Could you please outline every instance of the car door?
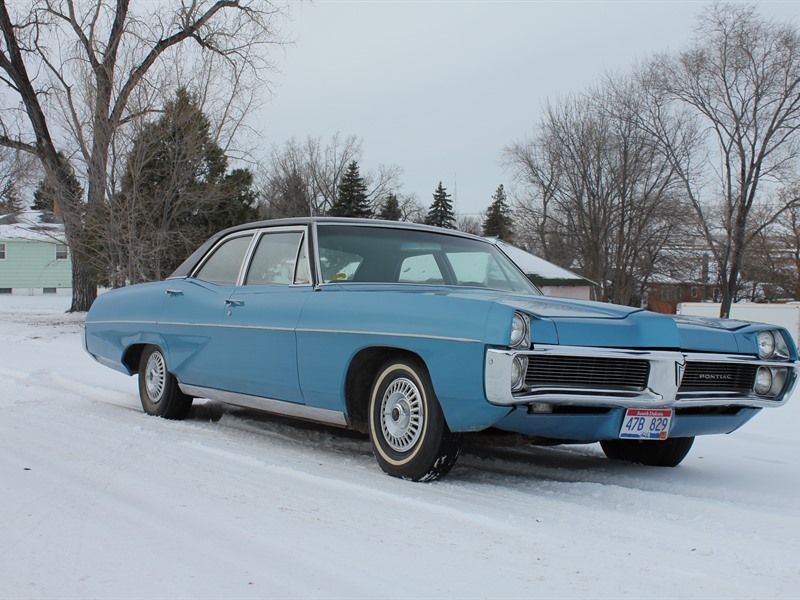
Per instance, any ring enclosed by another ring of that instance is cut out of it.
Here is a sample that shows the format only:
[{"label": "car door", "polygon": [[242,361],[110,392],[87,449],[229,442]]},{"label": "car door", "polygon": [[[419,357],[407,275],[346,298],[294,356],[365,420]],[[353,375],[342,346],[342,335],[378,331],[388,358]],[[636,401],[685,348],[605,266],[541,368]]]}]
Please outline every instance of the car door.
[{"label": "car door", "polygon": [[235,362],[236,368],[230,372],[235,376],[226,379],[226,389],[243,394],[299,403],[303,402],[299,384],[297,361],[296,330],[304,304],[313,290],[309,271],[307,227],[276,227],[260,231],[241,283],[229,298],[229,305],[222,330],[228,359]]},{"label": "car door", "polygon": [[169,367],[181,383],[212,389],[225,389],[224,381],[235,375],[237,365],[230,355],[227,337],[223,329],[230,306],[230,299],[241,276],[244,261],[255,238],[254,232],[243,232],[225,238],[212,248],[194,271],[185,279],[167,280],[166,299],[159,323],[168,347],[169,355]]}]

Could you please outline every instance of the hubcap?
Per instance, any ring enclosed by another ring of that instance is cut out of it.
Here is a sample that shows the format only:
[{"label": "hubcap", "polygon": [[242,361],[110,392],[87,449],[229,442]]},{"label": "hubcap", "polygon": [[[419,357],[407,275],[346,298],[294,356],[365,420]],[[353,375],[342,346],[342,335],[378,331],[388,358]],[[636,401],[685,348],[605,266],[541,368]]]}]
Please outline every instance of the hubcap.
[{"label": "hubcap", "polygon": [[424,413],[421,393],[414,382],[406,378],[398,378],[391,383],[383,395],[381,407],[381,428],[384,439],[392,449],[398,452],[406,452],[413,448],[421,436],[424,419]]},{"label": "hubcap", "polygon": [[145,371],[145,382],[147,395],[151,402],[158,403],[162,398],[166,380],[166,369],[163,355],[159,352],[154,352],[148,359]]}]

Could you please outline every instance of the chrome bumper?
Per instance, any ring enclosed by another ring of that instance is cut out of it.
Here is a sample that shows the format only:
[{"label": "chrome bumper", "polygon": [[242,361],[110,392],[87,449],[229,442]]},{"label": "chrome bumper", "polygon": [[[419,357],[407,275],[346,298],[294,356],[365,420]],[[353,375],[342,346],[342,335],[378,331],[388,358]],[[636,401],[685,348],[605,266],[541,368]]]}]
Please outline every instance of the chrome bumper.
[{"label": "chrome bumper", "polygon": [[[488,402],[501,405],[553,404],[634,408],[674,408],[698,406],[721,406],[772,407],[784,405],[798,390],[798,378],[800,367],[797,362],[760,360],[752,356],[662,351],[648,351],[587,347],[551,346],[536,346],[533,350],[520,351],[488,349],[485,358],[485,391]],[[650,367],[646,389],[631,390],[553,386],[534,386],[519,392],[512,392],[510,384],[512,365],[515,356],[537,357],[545,354],[552,356],[587,357],[646,360]],[[782,392],[773,398],[756,395],[755,392],[741,393],[722,391],[679,391],[685,367],[691,362],[735,363],[788,369],[787,381]]]}]

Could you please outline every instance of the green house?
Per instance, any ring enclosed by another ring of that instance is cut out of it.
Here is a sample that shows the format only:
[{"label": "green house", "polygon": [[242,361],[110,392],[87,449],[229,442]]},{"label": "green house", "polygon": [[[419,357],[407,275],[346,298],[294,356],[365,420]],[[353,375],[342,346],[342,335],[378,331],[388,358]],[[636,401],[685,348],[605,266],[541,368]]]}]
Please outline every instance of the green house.
[{"label": "green house", "polygon": [[44,294],[70,294],[72,271],[70,253],[65,241],[63,224],[59,223],[50,213],[38,211],[26,211],[0,216],[0,293],[33,295]]}]

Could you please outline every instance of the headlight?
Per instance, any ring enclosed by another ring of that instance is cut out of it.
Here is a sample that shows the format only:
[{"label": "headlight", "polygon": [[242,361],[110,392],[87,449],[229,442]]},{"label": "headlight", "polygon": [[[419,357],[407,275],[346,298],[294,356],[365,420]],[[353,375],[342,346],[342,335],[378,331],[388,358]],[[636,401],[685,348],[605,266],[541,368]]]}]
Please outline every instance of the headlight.
[{"label": "headlight", "polygon": [[762,331],[757,334],[758,355],[760,359],[771,359],[775,351],[776,341],[772,331]]},{"label": "headlight", "polygon": [[787,343],[783,333],[779,330],[765,330],[758,332],[757,337],[758,356],[763,360],[775,359],[776,360],[789,360],[789,351]]},{"label": "headlight", "polygon": [[519,312],[515,312],[512,321],[510,341],[510,347],[514,348],[523,347],[529,347],[530,345],[529,323],[528,318]]},{"label": "headlight", "polygon": [[754,388],[756,394],[763,396],[769,393],[773,382],[772,371],[768,368],[763,366],[758,368]]}]

